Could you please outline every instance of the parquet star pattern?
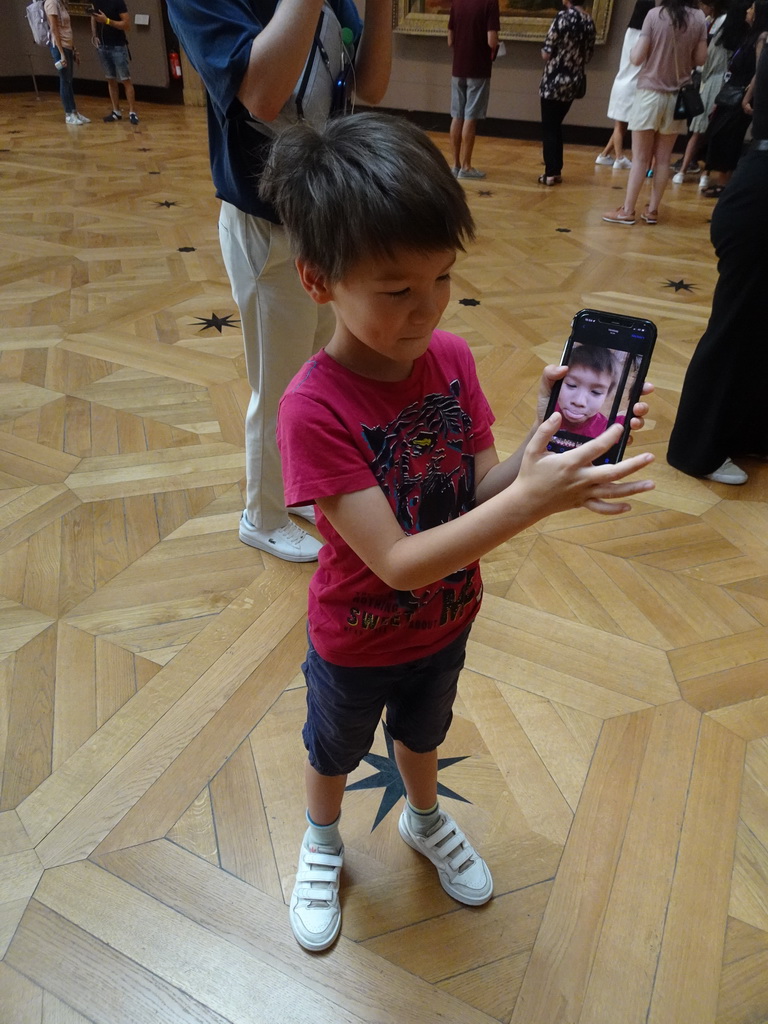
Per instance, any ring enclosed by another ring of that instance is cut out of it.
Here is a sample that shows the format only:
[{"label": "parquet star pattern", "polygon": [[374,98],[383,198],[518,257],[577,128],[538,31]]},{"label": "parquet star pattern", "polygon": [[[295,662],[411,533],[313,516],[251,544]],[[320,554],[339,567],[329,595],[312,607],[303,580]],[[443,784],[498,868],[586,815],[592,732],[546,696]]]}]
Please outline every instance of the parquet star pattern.
[{"label": "parquet star pattern", "polygon": [[[144,106],[141,124],[65,128],[56,96],[0,96],[0,764],[0,1020],[9,1024],[189,1022],[511,1022],[517,1024],[759,1024],[768,1013],[768,468],[747,460],[750,482],[739,490],[684,477],[665,465],[664,452],[685,368],[708,317],[716,270],[706,225],[713,206],[691,186],[672,187],[659,227],[616,228],[600,220],[624,174],[595,166],[589,149],[569,149],[562,188],[541,189],[538,145],[480,138],[474,157],[489,179],[467,185],[480,240],[458,263],[444,327],[468,337],[493,408],[500,453],[512,452],[529,429],[542,362],[557,360],[573,312],[587,305],[650,316],[659,325],[651,418],[638,444],[654,451],[656,488],[618,520],[577,510],[539,524],[485,558],[486,600],[470,642],[453,728],[441,752],[441,783],[468,802],[446,801],[493,868],[496,897],[479,910],[458,906],[438,887],[432,868],[398,839],[395,807],[372,829],[381,800],[372,763],[360,765],[346,798],[343,937],[326,956],[305,955],[290,935],[286,912],[303,824],[302,765],[304,617],[309,567],[280,562],[240,544],[236,528],[243,501],[242,426],[248,395],[237,315],[221,263],[201,110]],[[382,732],[373,753],[388,756]]]}]

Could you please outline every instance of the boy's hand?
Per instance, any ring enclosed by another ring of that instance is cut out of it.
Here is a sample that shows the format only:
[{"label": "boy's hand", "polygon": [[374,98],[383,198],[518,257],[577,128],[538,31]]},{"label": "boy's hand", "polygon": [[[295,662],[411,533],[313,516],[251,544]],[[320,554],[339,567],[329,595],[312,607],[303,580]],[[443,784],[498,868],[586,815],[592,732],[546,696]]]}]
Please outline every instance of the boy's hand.
[{"label": "boy's hand", "polygon": [[[568,369],[566,365],[556,365],[550,364],[544,368],[541,379],[537,399],[537,426],[543,422],[551,395],[552,389],[555,383],[566,375]],[[634,405],[630,422],[630,431],[636,431],[642,429],[644,425],[644,419],[650,409],[646,402],[639,402]],[[642,389],[642,396],[650,394],[654,391],[654,386],[650,382],[645,382]],[[633,443],[633,439],[630,433],[627,443],[629,445]]]},{"label": "boy's hand", "polygon": [[547,446],[555,432],[559,429],[562,419],[560,413],[555,413],[539,427],[526,448],[518,477],[514,485],[533,517],[532,522],[554,513],[577,507],[584,507],[599,514],[616,515],[630,510],[630,504],[615,500],[654,489],[652,480],[628,481],[624,479],[653,461],[652,453],[644,453],[615,464],[592,466],[592,462],[618,442],[622,429],[621,424],[615,424],[598,437],[569,452],[558,454],[547,452]]}]

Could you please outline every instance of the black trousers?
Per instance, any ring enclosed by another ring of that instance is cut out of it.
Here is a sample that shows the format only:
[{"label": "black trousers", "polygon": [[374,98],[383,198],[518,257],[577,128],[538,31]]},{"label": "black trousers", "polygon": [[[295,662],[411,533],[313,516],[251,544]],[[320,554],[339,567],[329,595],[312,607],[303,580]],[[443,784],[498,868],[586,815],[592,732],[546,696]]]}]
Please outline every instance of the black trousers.
[{"label": "black trousers", "polygon": [[545,167],[545,172],[548,177],[560,175],[562,171],[563,161],[563,146],[562,123],[572,104],[573,100],[563,101],[540,98],[541,112],[543,155]]},{"label": "black trousers", "polygon": [[704,476],[714,471],[728,458],[746,454],[768,455],[768,343],[766,292],[768,288],[768,150],[751,150],[743,157],[712,215],[711,236],[718,258],[718,276],[709,323],[694,352],[686,374],[667,453],[669,464],[693,476]]}]

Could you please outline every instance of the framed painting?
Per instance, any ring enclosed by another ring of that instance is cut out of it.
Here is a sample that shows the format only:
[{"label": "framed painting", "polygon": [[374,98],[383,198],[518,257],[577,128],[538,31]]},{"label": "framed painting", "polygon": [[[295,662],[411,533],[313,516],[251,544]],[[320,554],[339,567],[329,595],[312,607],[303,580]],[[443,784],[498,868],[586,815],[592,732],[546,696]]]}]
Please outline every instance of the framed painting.
[{"label": "framed painting", "polygon": [[[555,15],[561,7],[555,0],[499,0],[501,19],[500,39],[542,42]],[[396,31],[407,34],[422,35],[446,35],[450,8],[450,0],[394,0],[394,23]],[[596,27],[596,43],[604,43],[607,39],[613,0],[593,0],[591,12]]]}]

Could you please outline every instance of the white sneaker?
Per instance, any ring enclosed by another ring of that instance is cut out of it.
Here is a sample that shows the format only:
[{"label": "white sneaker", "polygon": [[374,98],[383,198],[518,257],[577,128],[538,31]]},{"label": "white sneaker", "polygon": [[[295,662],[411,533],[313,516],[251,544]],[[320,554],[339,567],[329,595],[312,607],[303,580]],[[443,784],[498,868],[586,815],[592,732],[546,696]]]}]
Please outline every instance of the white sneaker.
[{"label": "white sneaker", "polygon": [[614,163],[614,158],[606,155],[599,154],[595,160],[595,165],[606,166],[612,166]]},{"label": "white sneaker", "polygon": [[75,113],[68,113],[65,117],[65,123],[69,125],[80,125],[81,123],[78,117]]},{"label": "white sneaker", "polygon": [[285,525],[272,531],[257,530],[249,521],[244,510],[239,525],[239,537],[241,541],[253,547],[270,553],[284,560],[292,562],[307,562],[316,561],[322,544],[309,534],[289,520]]},{"label": "white sneaker", "polygon": [[672,182],[675,184],[683,184],[685,181],[685,176],[683,172],[678,172],[673,175]]},{"label": "white sneaker", "polygon": [[76,112],[74,116],[75,116],[79,124],[84,124],[91,123],[91,120],[78,112]]},{"label": "white sneaker", "polygon": [[717,470],[710,474],[706,475],[706,479],[725,484],[734,485],[741,485],[747,482],[748,476],[746,472],[733,463],[731,459],[727,458],[724,462]]},{"label": "white sneaker", "polygon": [[291,513],[306,520],[312,524],[316,524],[315,505],[305,505],[303,506],[295,506],[290,509]]},{"label": "white sneaker", "polygon": [[331,847],[316,845],[310,842],[308,829],[303,839],[300,851],[297,875],[289,909],[289,921],[294,935],[301,946],[309,951],[320,951],[329,947],[339,934],[341,923],[339,896],[340,875],[343,862],[344,846],[337,851]]},{"label": "white sneaker", "polygon": [[439,821],[427,836],[423,836],[411,830],[407,809],[404,809],[399,820],[399,834],[409,846],[429,859],[437,869],[441,885],[448,894],[458,901],[468,905],[481,905],[489,900],[493,891],[493,881],[486,864],[479,856],[451,817],[441,811]]},{"label": "white sneaker", "polygon": [[703,173],[699,179],[699,188],[702,189],[709,187],[710,183],[710,178],[709,174]]},{"label": "white sneaker", "polygon": [[623,156],[613,162],[614,169],[630,169],[632,165],[631,160],[625,156]]}]

